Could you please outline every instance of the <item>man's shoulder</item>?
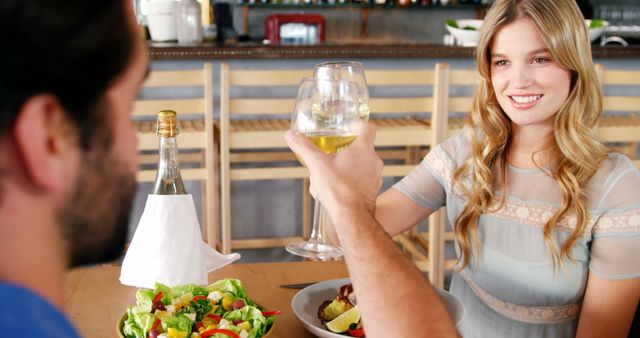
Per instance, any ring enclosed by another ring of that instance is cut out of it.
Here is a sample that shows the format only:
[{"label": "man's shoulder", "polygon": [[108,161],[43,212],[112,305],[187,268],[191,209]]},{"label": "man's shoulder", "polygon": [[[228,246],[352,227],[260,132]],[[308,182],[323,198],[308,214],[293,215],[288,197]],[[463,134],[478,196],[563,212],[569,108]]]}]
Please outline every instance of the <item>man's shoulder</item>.
[{"label": "man's shoulder", "polygon": [[25,288],[18,285],[0,282],[0,319],[0,331],[3,337],[52,337],[75,338],[80,337],[76,330],[64,314],[45,299]]}]

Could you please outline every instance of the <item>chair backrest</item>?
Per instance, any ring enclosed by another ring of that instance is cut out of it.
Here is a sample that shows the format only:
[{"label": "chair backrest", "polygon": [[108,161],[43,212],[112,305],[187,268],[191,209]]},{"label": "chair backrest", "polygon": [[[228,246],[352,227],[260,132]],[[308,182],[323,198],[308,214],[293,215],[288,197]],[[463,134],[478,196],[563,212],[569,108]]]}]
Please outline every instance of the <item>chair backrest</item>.
[{"label": "chair backrest", "polygon": [[[184,180],[200,180],[202,184],[201,194],[204,238],[214,248],[217,242],[216,211],[217,207],[215,174],[217,161],[214,140],[213,101],[213,84],[212,69],[210,64],[205,63],[202,69],[186,70],[152,70],[143,85],[143,91],[161,91],[158,95],[147,95],[155,98],[146,98],[143,94],[134,102],[133,117],[138,133],[138,148],[141,153],[140,159],[141,167],[137,174],[137,182],[151,182],[155,179],[157,168],[152,165],[157,163],[159,142],[158,137],[155,132],[155,121],[158,111],[166,109],[175,110],[178,114],[178,126],[179,130],[178,143],[180,153],[181,173]],[[192,87],[202,87],[202,94],[196,98],[179,98],[171,97],[173,92]]]},{"label": "chair backrest", "polygon": [[[270,167],[269,162],[295,161],[282,136],[289,127],[290,117],[295,101],[296,89],[302,78],[311,75],[311,70],[259,70],[233,69],[227,64],[223,63],[220,70],[221,186],[221,210],[223,251],[228,252],[232,249],[282,246],[298,237],[265,238],[259,239],[231,239],[231,182],[238,180],[305,179],[309,176],[306,168],[298,166],[286,166]],[[434,69],[416,69],[396,70],[366,69],[366,75],[371,94],[370,103],[371,117],[378,127],[376,143],[384,159],[404,159],[404,163],[385,166],[383,176],[404,176],[417,164],[416,160],[407,160],[407,151],[399,148],[431,146],[443,138],[444,129],[435,132],[431,125],[438,125],[436,111],[442,111],[443,101],[437,99],[439,86],[435,86],[438,81],[438,66]],[[238,92],[262,92],[261,88],[267,88],[270,92],[262,97],[239,97]],[[413,91],[407,94],[375,95],[376,92],[398,92],[413,86]],[[260,163],[261,167],[238,167],[233,163]],[[272,92],[285,88],[290,91],[275,98]],[[433,87],[433,93],[429,94],[429,89],[424,87]],[[303,216],[309,215],[309,212],[303,212]],[[303,230],[303,238],[306,231],[306,226]]]},{"label": "chair backrest", "polygon": [[[232,181],[287,179],[298,179],[308,177],[308,172],[304,167],[290,165],[274,167],[272,163],[295,160],[293,156],[288,150],[283,135],[289,127],[290,116],[294,106],[297,87],[303,77],[312,75],[310,70],[255,70],[233,69],[226,62],[220,65],[220,167],[221,189],[221,234],[222,252],[227,253],[234,249],[245,249],[283,246],[287,243],[303,237],[281,237],[232,239],[232,210],[231,189]],[[260,166],[241,167],[231,166],[238,163],[260,163]],[[285,92],[277,97],[270,92],[275,91]]]},{"label": "chair backrest", "polygon": [[[603,107],[604,113],[600,121],[597,131],[598,136],[611,150],[623,152],[633,160],[637,167],[640,167],[640,161],[638,144],[640,141],[640,70],[605,69],[602,64],[596,64],[596,71],[600,80],[603,91]],[[613,90],[620,94],[613,95]]]},{"label": "chair backrest", "polygon": [[472,107],[474,95],[481,79],[479,74],[475,68],[470,69],[451,69],[447,81],[446,86],[448,89],[448,96],[445,116],[447,116],[447,138],[460,132],[465,122],[466,116]]}]

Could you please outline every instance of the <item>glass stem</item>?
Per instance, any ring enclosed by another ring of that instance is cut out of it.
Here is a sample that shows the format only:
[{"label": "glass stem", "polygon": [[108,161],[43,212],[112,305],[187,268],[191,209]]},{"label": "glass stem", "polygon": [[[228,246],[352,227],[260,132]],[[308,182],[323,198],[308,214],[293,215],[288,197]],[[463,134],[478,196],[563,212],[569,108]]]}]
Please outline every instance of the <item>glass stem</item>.
[{"label": "glass stem", "polygon": [[325,215],[321,203],[316,199],[315,201],[313,222],[309,242],[322,243],[322,244],[326,243],[326,239],[324,235],[324,228],[323,230],[324,223],[324,219]]}]

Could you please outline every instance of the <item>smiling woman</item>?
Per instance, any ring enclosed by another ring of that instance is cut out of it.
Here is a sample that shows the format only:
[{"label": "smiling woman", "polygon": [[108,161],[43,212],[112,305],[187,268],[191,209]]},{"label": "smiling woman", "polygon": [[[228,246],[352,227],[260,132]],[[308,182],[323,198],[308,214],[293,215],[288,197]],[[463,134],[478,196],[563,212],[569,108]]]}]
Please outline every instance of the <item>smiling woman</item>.
[{"label": "smiling woman", "polygon": [[574,0],[498,0],[493,3],[483,22],[475,58],[482,78],[463,132],[434,148],[416,169],[391,189],[380,196],[376,204],[376,218],[388,229],[409,228],[407,214],[426,216],[446,204],[449,223],[454,225],[461,263],[452,279],[451,290],[464,304],[467,315],[459,328],[464,337],[517,337],[524,336],[575,337],[626,337],[640,294],[640,263],[631,258],[640,255],[640,197],[629,188],[640,184],[640,174],[626,156],[619,154],[607,154],[604,147],[593,136],[593,129],[602,112],[602,97],[589,50],[589,41],[583,19]]}]

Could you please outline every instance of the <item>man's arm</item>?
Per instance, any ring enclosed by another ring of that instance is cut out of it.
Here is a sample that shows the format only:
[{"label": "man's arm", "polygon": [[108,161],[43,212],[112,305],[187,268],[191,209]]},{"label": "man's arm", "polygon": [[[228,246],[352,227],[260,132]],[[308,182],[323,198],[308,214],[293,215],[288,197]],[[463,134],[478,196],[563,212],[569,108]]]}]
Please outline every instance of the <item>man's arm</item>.
[{"label": "man's arm", "polygon": [[457,331],[443,304],[429,283],[415,266],[399,249],[375,218],[376,196],[381,186],[382,161],[376,156],[373,144],[375,133],[370,124],[362,122],[358,139],[347,149],[334,155],[323,154],[300,134],[288,132],[286,138],[291,149],[304,160],[311,173],[311,190],[313,195],[321,201],[333,224],[335,232],[343,250],[358,302],[367,336],[372,338],[407,337],[458,337]]}]

